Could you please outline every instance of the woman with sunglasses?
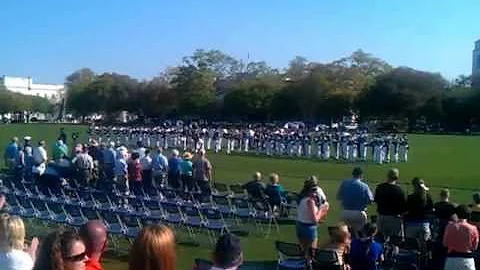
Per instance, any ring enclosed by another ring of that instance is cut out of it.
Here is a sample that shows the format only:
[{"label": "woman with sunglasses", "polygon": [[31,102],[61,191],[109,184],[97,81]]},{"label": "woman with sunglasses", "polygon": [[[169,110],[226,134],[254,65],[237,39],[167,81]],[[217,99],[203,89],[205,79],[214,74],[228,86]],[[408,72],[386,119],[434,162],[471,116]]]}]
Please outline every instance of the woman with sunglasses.
[{"label": "woman with sunglasses", "polygon": [[49,234],[41,243],[39,252],[33,270],[85,270],[85,263],[87,259],[85,246],[79,235],[75,231],[68,229],[60,229]]},{"label": "woman with sunglasses", "polygon": [[167,227],[162,225],[152,225],[144,228],[142,230],[138,235],[130,250],[129,263],[129,270],[176,270],[176,258],[175,237],[173,231]]}]

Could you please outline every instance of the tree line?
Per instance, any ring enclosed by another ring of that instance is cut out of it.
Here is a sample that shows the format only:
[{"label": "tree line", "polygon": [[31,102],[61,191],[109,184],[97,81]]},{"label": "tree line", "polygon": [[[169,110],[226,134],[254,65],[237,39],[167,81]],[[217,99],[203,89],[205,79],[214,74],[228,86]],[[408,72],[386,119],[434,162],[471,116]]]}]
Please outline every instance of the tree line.
[{"label": "tree line", "polygon": [[9,91],[2,85],[0,85],[0,113],[7,113],[28,111],[30,112],[53,113],[54,109],[54,105],[46,99],[42,97],[26,95]]},{"label": "tree line", "polygon": [[354,112],[364,120],[405,120],[411,124],[420,121],[442,124],[452,129],[463,129],[480,123],[480,110],[475,109],[480,97],[480,90],[472,87],[471,76],[461,76],[453,81],[448,81],[439,74],[417,70],[407,67],[393,67],[383,60],[359,50],[346,57],[327,63],[318,63],[299,56],[292,59],[285,70],[275,69],[263,61],[244,62],[218,50],[196,50],[192,55],[184,57],[181,65],[168,68],[149,81],[139,81],[127,75],[114,73],[97,74],[88,68],[82,68],[66,77],[67,95],[67,109],[78,116],[86,116],[93,113],[102,113],[106,115],[114,115],[123,110],[145,117],[201,118],[246,121],[297,120],[329,122]]}]

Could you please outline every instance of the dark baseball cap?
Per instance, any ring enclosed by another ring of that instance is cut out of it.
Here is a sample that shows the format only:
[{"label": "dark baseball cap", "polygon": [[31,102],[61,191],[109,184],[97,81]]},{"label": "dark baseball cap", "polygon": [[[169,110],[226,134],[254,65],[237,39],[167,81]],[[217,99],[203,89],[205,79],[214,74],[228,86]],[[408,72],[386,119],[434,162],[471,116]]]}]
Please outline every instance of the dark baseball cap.
[{"label": "dark baseball cap", "polygon": [[219,267],[228,268],[240,265],[242,262],[242,250],[241,243],[239,237],[229,233],[222,236],[217,241],[214,253],[215,262]]}]

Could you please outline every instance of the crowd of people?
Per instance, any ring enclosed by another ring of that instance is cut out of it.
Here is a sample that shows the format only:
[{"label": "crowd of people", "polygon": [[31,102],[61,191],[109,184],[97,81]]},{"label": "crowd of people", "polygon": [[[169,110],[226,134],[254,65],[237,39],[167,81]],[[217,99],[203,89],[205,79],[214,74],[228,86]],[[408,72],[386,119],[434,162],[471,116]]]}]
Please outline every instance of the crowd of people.
[{"label": "crowd of people", "polygon": [[347,162],[370,161],[380,164],[394,162],[407,162],[409,147],[406,135],[401,136],[394,133],[370,133],[363,129],[347,129],[339,127],[316,126],[308,127],[302,124],[288,124],[284,126],[276,125],[251,125],[244,127],[235,126],[230,124],[218,125],[199,125],[195,123],[187,125],[182,123],[170,124],[163,123],[162,125],[151,127],[134,126],[124,127],[98,126],[91,128],[90,135],[96,138],[101,142],[114,142],[118,145],[134,145],[141,141],[144,146],[151,148],[156,147],[184,149],[203,149],[230,154],[235,153],[252,153],[270,156],[283,156],[313,158],[325,161],[335,160]]},{"label": "crowd of people", "polygon": [[[398,169],[389,170],[385,182],[378,185],[373,193],[369,187],[362,179],[363,173],[360,168],[354,168],[352,178],[342,182],[338,190],[337,199],[341,202],[342,208],[341,216],[342,222],[328,228],[329,239],[327,243],[319,244],[317,234],[318,224],[325,218],[329,208],[326,198],[319,196],[318,185],[315,178],[311,178],[305,181],[303,189],[300,194],[296,229],[298,240],[305,251],[312,249],[323,249],[332,250],[338,253],[338,263],[345,269],[380,270],[384,253],[382,243],[391,238],[417,241],[419,252],[432,253],[432,258],[428,263],[428,269],[443,269],[447,270],[462,269],[475,269],[474,253],[478,248],[480,220],[478,217],[480,201],[480,193],[474,193],[472,205],[457,205],[451,202],[449,190],[445,189],[441,190],[438,202],[434,203],[424,180],[417,177],[412,180],[413,192],[407,196],[399,183],[400,178]],[[368,221],[367,206],[376,202],[377,210],[374,220]]]},{"label": "crowd of people", "polygon": [[[378,185],[374,193],[363,179],[362,168],[354,168],[351,179],[345,180],[340,184],[336,199],[341,202],[341,223],[328,227],[327,242],[318,242],[318,227],[327,217],[331,206],[315,175],[308,178],[299,193],[296,205],[296,233],[299,245],[304,252],[307,264],[315,259],[311,250],[330,250],[337,254],[339,266],[346,270],[380,270],[385,254],[384,242],[391,238],[416,239],[420,251],[434,254],[429,263],[430,269],[475,269],[474,253],[478,248],[479,233],[480,193],[474,193],[472,205],[457,205],[451,202],[450,194],[447,189],[441,190],[438,202],[434,203],[430,190],[423,179],[417,177],[412,179],[413,192],[407,195],[400,185],[400,175],[397,169],[388,170],[385,182]],[[210,193],[213,171],[212,165],[207,158],[204,147],[181,153],[174,148],[168,157],[163,154],[163,146],[155,146],[154,154],[143,144],[144,140],[135,138],[136,144],[132,150],[112,140],[99,142],[100,138],[90,139],[88,145],[76,144],[72,152],[68,151],[66,134],[62,131],[52,151],[53,155],[50,164],[45,141],[41,140],[33,147],[31,137],[25,137],[21,147],[17,138],[13,138],[6,150],[5,157],[6,164],[16,177],[51,187],[52,182],[45,178],[52,166],[57,173],[61,168],[73,168],[72,179],[78,186],[94,186],[98,188],[109,188],[113,185],[127,194],[137,194],[151,186],[164,185],[186,191]],[[107,231],[101,220],[91,220],[78,232],[68,229],[58,229],[41,240],[34,238],[29,246],[25,246],[25,227],[21,218],[2,213],[0,221],[0,265],[9,265],[9,269],[50,269],[61,270],[92,269],[101,269],[100,259],[107,246]],[[176,269],[175,234],[168,226],[152,225],[143,228],[131,247],[129,269],[147,270],[154,269]],[[266,201],[282,214],[284,205],[291,203],[286,191],[280,183],[280,176],[274,172],[268,176],[269,183],[265,186],[261,172],[255,172],[251,180],[243,185],[251,199],[255,201]],[[197,264],[196,269],[201,270],[237,269],[243,263],[243,254],[238,237],[227,233],[219,238],[213,257],[213,265]],[[368,216],[367,207],[375,202],[377,214]],[[4,204],[5,197],[0,197],[0,207]]]},{"label": "crowd of people", "polygon": [[46,144],[44,140],[39,141],[38,145],[33,148],[30,136],[24,138],[23,146],[19,143],[18,138],[14,137],[6,148],[5,157],[6,167],[13,171],[18,179],[36,183],[40,186],[54,188],[69,180],[71,185],[96,187],[102,189],[110,189],[114,186],[126,194],[133,193],[139,194],[144,190],[152,186],[167,186],[177,189],[183,189],[187,191],[200,191],[204,193],[210,193],[210,188],[212,177],[212,165],[206,156],[205,150],[201,149],[194,153],[187,151],[181,154],[177,149],[173,149],[168,157],[164,154],[163,147],[157,147],[154,153],[139,142],[136,148],[130,149],[123,145],[117,145],[113,142],[99,144],[95,139],[91,139],[88,144],[76,144],[72,153],[68,151],[65,136],[60,135],[53,148],[50,160],[46,148]]}]

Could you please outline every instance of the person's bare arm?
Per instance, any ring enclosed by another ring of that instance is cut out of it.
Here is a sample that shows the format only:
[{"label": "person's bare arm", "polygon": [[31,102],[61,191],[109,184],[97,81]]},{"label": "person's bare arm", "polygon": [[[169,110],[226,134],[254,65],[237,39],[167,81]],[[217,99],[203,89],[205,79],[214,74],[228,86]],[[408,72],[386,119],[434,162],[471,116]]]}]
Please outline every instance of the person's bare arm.
[{"label": "person's bare arm", "polygon": [[26,251],[31,257],[34,263],[35,263],[36,259],[36,256],[39,244],[39,239],[36,237],[34,237],[31,242],[30,246],[28,247]]}]

